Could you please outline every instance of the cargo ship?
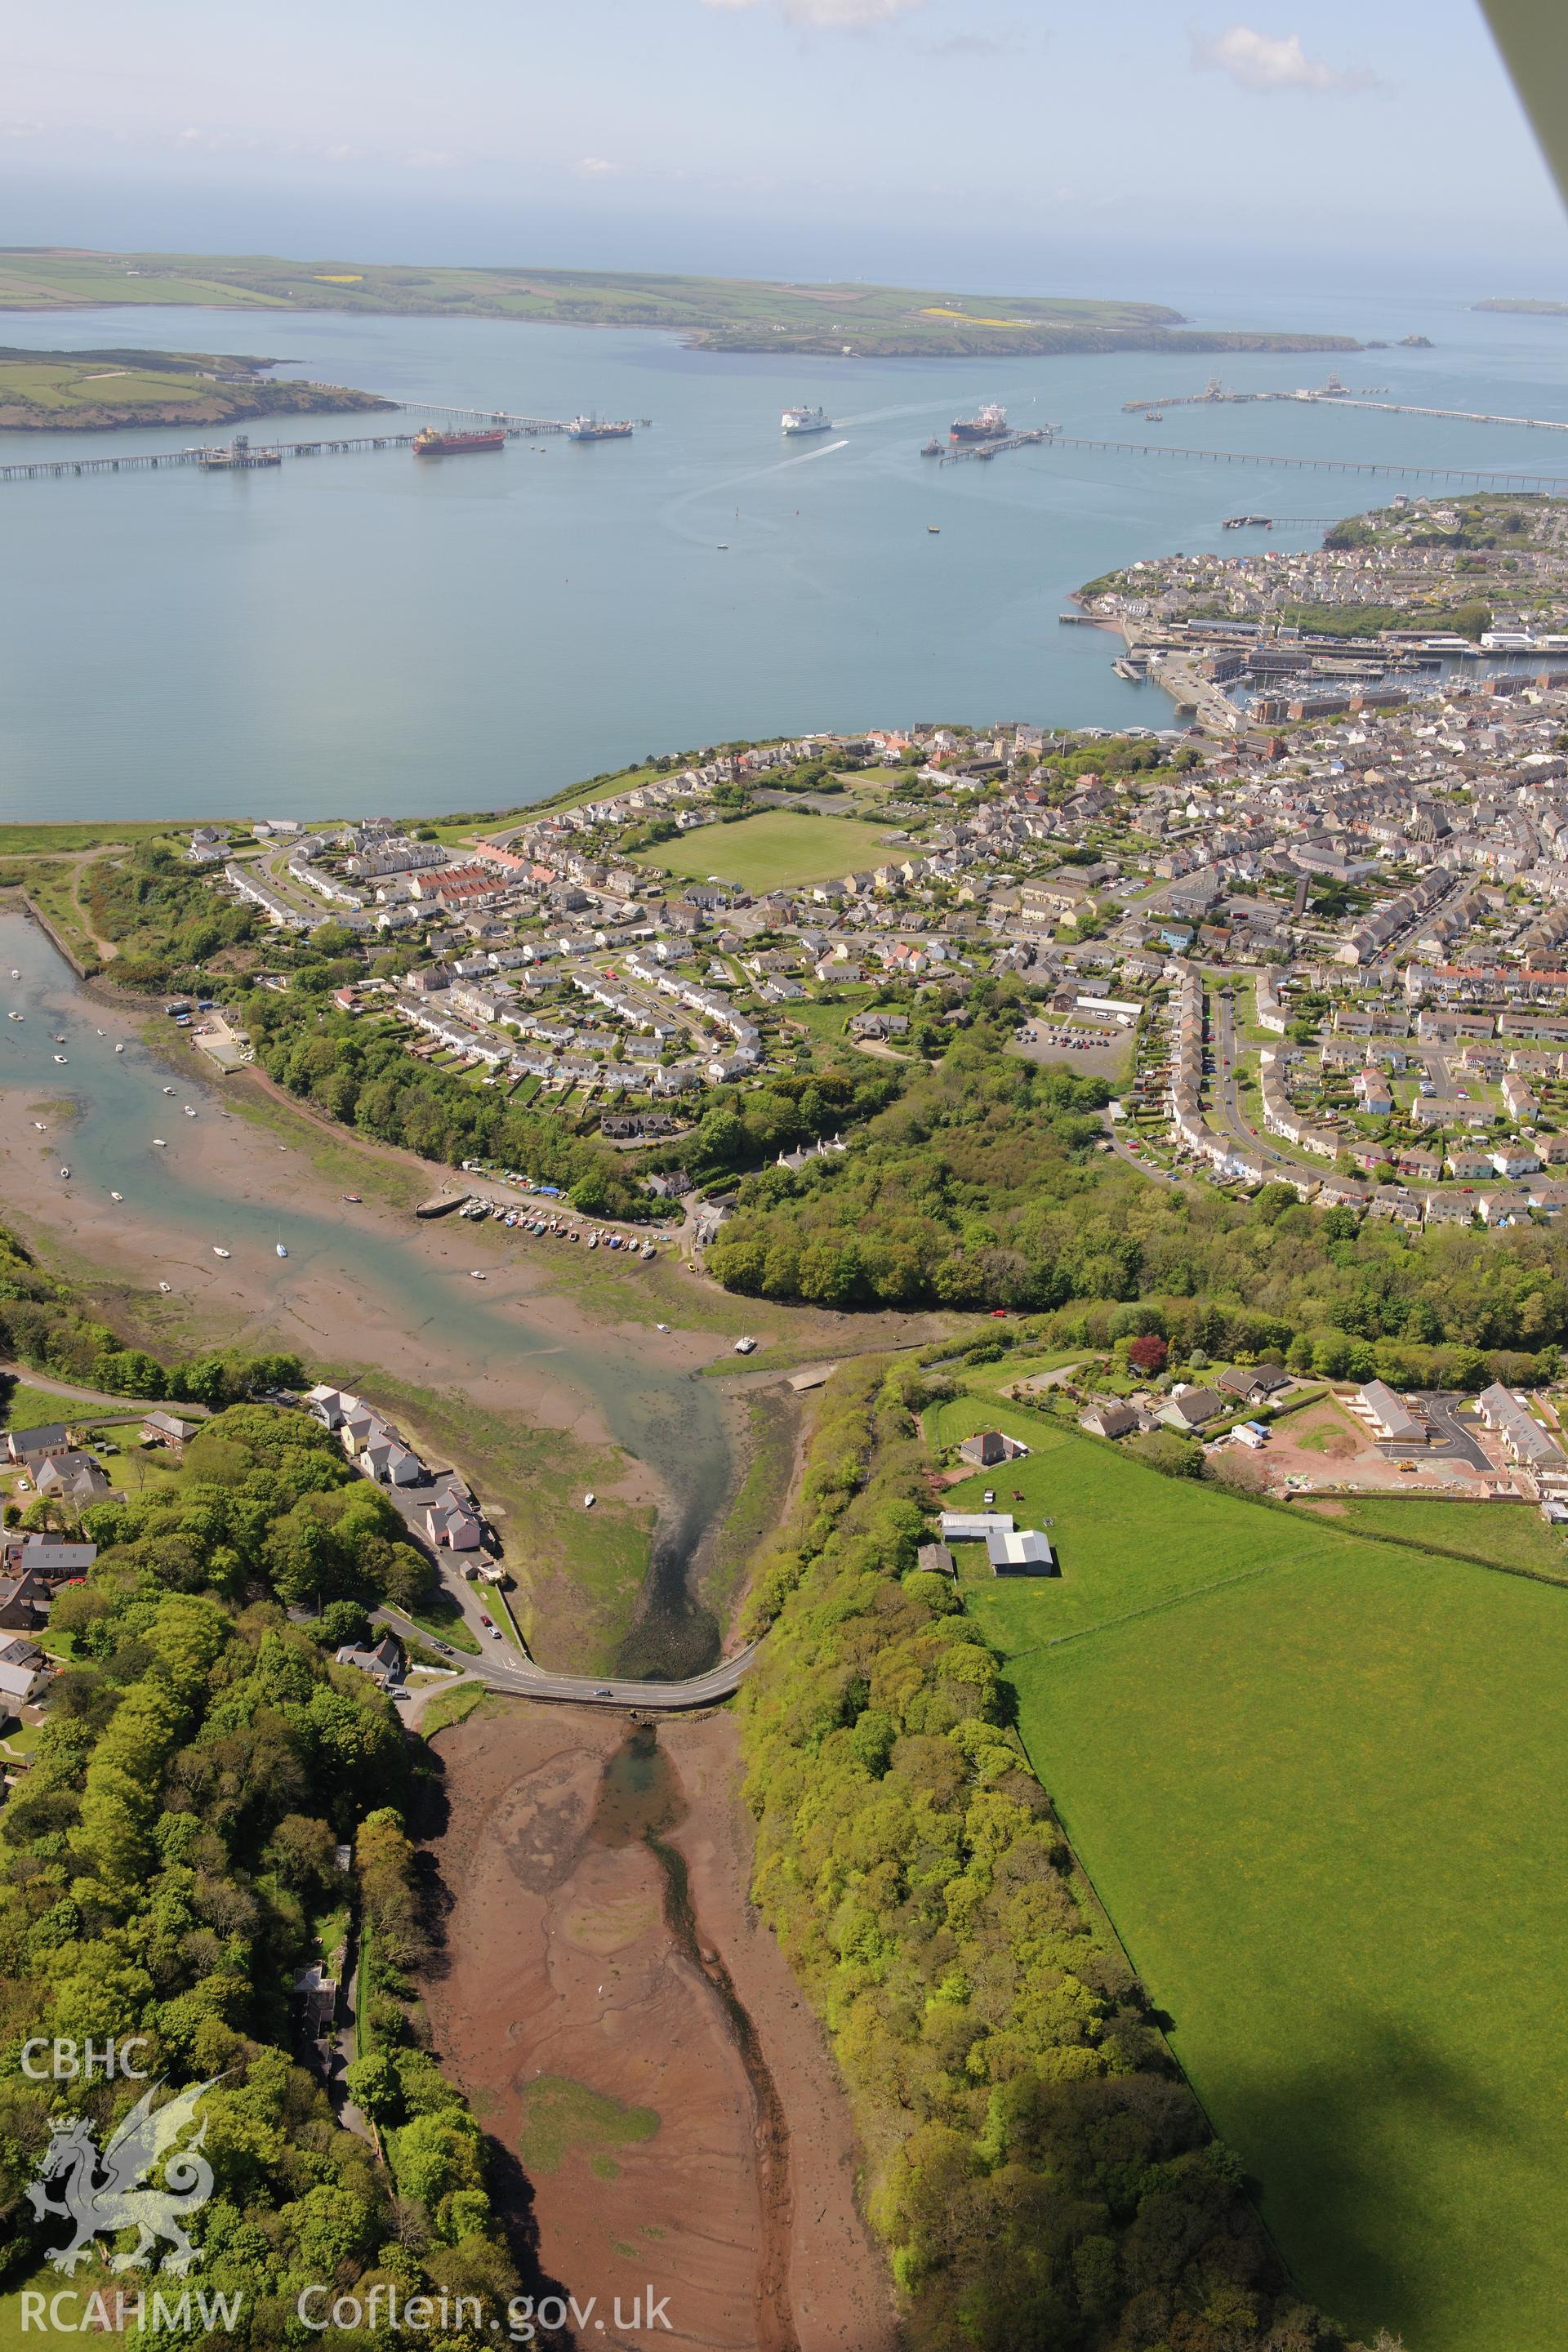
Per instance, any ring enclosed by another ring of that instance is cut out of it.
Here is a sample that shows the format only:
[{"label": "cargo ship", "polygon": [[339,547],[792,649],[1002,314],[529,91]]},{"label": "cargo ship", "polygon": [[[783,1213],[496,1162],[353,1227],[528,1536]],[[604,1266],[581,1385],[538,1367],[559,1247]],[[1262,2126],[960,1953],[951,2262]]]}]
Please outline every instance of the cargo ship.
[{"label": "cargo ship", "polygon": [[832,421],[822,407],[803,405],[785,408],[781,418],[781,430],[786,436],[808,435],[832,429]]},{"label": "cargo ship", "polygon": [[984,404],[974,416],[955,419],[951,427],[951,437],[956,441],[973,441],[989,439],[1005,434],[1007,427],[1006,411],[1000,404],[993,402]]},{"label": "cargo ship", "polygon": [[415,436],[412,446],[416,457],[437,456],[500,449],[504,446],[506,436],[503,429],[471,432],[447,433],[427,425]]},{"label": "cargo ship", "polygon": [[565,428],[568,437],[579,442],[591,442],[632,436],[635,427],[631,420],[612,422],[601,420],[590,414],[579,415],[569,422]]}]

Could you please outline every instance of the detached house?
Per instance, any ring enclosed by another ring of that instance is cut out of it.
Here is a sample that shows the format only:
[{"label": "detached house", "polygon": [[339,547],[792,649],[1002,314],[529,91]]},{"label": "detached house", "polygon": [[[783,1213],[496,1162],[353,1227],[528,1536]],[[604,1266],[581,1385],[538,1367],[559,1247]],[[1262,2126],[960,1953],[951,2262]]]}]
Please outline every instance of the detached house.
[{"label": "detached house", "polygon": [[1210,1388],[1192,1386],[1173,1394],[1155,1416],[1159,1422],[1183,1434],[1190,1434],[1224,1412],[1223,1399]]},{"label": "detached house", "polygon": [[999,1431],[988,1430],[973,1433],[961,1442],[957,1450],[962,1459],[976,1467],[993,1467],[1016,1458],[1027,1457],[1029,1447]]}]

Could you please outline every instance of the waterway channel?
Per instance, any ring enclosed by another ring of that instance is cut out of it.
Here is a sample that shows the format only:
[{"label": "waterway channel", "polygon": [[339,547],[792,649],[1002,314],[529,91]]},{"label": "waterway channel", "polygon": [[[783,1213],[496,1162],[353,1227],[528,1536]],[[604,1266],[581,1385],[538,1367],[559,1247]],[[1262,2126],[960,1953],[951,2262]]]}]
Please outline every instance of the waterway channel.
[{"label": "waterway channel", "polygon": [[[1426,483],[1335,470],[1346,460],[1568,474],[1568,440],[1521,427],[1293,404],[1173,408],[1163,425],[1123,413],[1127,400],[1198,394],[1211,373],[1246,392],[1321,385],[1330,372],[1412,404],[1563,420],[1563,320],[1486,314],[1407,289],[1308,297],[1278,284],[1202,294],[1159,287],[1195,324],[1336,331],[1388,346],[1357,353],[1110,352],[975,361],[710,353],[664,333],[451,319],[128,310],[6,316],[5,341],[30,348],[203,345],[280,358],[289,373],[418,400],[563,418],[586,408],[653,425],[615,443],[512,442],[499,455],[418,461],[406,450],[294,460],[268,472],[205,475],[195,467],[0,484],[8,563],[0,588],[0,818],[352,814],[509,807],[653,752],[802,729],[949,719],[1168,727],[1167,698],[1112,674],[1113,639],[1058,622],[1073,588],[1117,565],[1160,552],[1315,547],[1328,520]],[[938,465],[921,447],[986,398],[1002,401],[1016,426],[1058,422],[1073,436],[1318,459],[1324,472],[1032,446],[986,464]],[[0,432],[0,461],[171,451],[227,432],[187,426],[96,434]],[[780,437],[783,407],[820,403],[835,425],[804,446]],[[258,425],[255,438],[362,432],[353,415]],[[1224,518],[1242,509],[1279,518],[1271,535],[1226,533]]]},{"label": "waterway channel", "polygon": [[[337,1202],[300,1154],[288,1162],[293,1189],[280,1207],[272,1135],[235,1120],[252,1150],[215,1151],[222,1094],[172,1071],[125,1014],[95,1003],[43,932],[19,913],[0,912],[0,1003],[24,1020],[0,1019],[0,1101],[13,1167],[29,1151],[28,1119],[51,1100],[70,1108],[34,1220],[63,1234],[87,1196],[96,1223],[70,1244],[122,1278],[150,1265],[211,1323],[216,1285],[236,1275],[264,1289],[279,1342],[328,1363],[370,1349],[390,1375],[412,1378],[405,1360],[439,1360],[447,1389],[499,1397],[513,1377],[520,1400],[538,1397],[552,1425],[599,1432],[651,1473],[660,1504],[636,1644],[639,1672],[653,1675],[699,1672],[717,1655],[719,1630],[690,1590],[690,1568],[703,1535],[722,1512],[737,1473],[736,1446],[724,1392],[647,1334],[588,1326],[552,1292],[515,1295],[474,1283],[437,1252],[439,1242],[370,1206]],[[328,1287],[355,1306],[357,1328],[323,1328]]]}]

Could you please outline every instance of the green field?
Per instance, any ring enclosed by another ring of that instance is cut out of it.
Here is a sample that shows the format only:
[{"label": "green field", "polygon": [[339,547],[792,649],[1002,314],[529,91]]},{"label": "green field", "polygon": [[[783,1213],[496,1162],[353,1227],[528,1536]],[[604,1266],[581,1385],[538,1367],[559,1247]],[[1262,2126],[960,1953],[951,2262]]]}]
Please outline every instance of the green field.
[{"label": "green field", "polygon": [[718,348],[842,352],[848,339],[857,352],[964,356],[983,352],[1027,354],[1084,350],[1354,349],[1346,336],[1182,331],[1182,314],[1161,305],[1118,299],[974,294],[866,284],[813,284],[546,268],[407,266],[339,260],[0,248],[0,309],[56,310],[92,305],[153,303],[239,309],[479,316],[606,326],[671,327]]},{"label": "green field", "polygon": [[67,352],[0,348],[0,425],[7,429],[94,429],[140,424],[197,424],[227,422],[269,415],[391,406],[376,396],[284,380],[274,382],[264,373],[268,361],[205,353],[165,353],[123,349]]},{"label": "green field", "polygon": [[117,846],[160,836],[179,837],[169,820],[114,820],[70,822],[0,824],[0,861],[9,856],[50,855],[112,845]]},{"label": "green field", "polygon": [[648,867],[663,867],[683,880],[706,880],[711,876],[754,892],[837,879],[851,871],[875,866],[888,858],[887,827],[794,811],[768,810],[730,824],[709,825],[637,855],[636,862]]},{"label": "green field", "polygon": [[1396,1496],[1386,1497],[1346,1497],[1343,1518],[1335,1523],[1371,1537],[1384,1536],[1445,1551],[1455,1551],[1505,1567],[1519,1568],[1568,1581],[1568,1543],[1560,1528],[1547,1525],[1531,1507]]},{"label": "green field", "polygon": [[967,1399],[938,1411],[939,1436],[998,1423],[1040,1450],[951,1491],[965,1504],[988,1482],[1025,1524],[1050,1517],[1062,1580],[1003,1583],[971,1567],[965,1597],[1010,1664],[1029,1751],[1215,2126],[1262,2183],[1263,2211],[1305,2293],[1363,2336],[1387,2326],[1420,2352],[1559,2352],[1568,2251],[1555,2195],[1568,2156],[1568,2024],[1554,1990],[1568,1908],[1555,1858],[1568,1834],[1568,1790],[1555,1763],[1568,1733],[1568,1601],[1542,1586],[1363,1537],[1159,1475],[1030,1414]]}]

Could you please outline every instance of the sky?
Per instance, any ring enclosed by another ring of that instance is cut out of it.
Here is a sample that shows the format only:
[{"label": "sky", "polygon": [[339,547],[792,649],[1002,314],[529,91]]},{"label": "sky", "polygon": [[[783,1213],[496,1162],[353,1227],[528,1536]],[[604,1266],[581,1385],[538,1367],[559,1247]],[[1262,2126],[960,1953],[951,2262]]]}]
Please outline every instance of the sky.
[{"label": "sky", "polygon": [[1118,0],[1114,8],[1055,0],[274,0],[262,11],[213,8],[209,0],[63,0],[14,22],[0,112],[0,240],[384,260],[510,262],[903,280],[981,290],[1151,292],[1184,268],[1215,270],[1229,257],[1359,280],[1397,268],[1484,292],[1568,295],[1568,229],[1474,0],[1295,0],[1282,12],[1237,0]]}]

